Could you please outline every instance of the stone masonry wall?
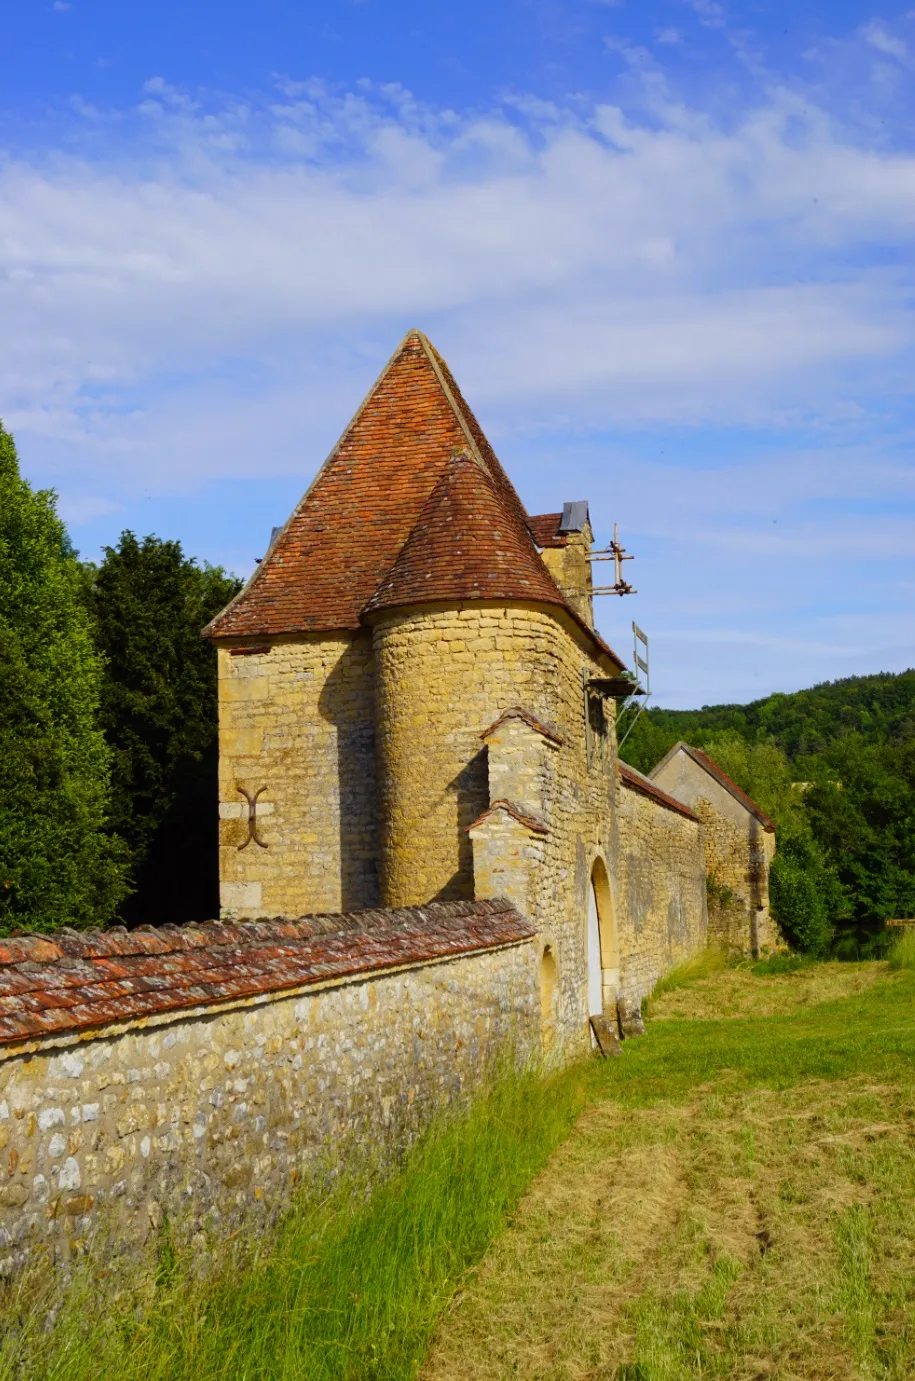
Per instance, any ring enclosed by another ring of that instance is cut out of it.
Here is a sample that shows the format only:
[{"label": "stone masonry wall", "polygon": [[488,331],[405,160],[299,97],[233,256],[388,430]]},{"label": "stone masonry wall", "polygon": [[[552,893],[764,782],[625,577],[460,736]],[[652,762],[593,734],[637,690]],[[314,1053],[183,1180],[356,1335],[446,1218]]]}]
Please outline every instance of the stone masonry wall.
[{"label": "stone masonry wall", "polygon": [[385,905],[407,905],[434,897],[467,896],[474,886],[472,843],[467,829],[489,806],[486,752],[480,736],[508,707],[518,705],[557,729],[563,746],[545,748],[542,777],[542,812],[548,832],[533,848],[540,858],[532,884],[530,917],[539,929],[541,947],[549,946],[558,969],[555,1002],[557,1043],[567,1057],[588,1049],[586,924],[591,869],[597,856],[606,860],[611,877],[615,783],[613,768],[613,704],[605,706],[602,731],[587,750],[583,676],[603,672],[571,618],[538,606],[481,604],[463,608],[420,608],[379,618],[374,631],[380,800],[382,898]]},{"label": "stone masonry wall", "polygon": [[[752,817],[747,816],[741,825],[726,817],[707,800],[699,799],[693,808],[703,821],[706,869],[713,882],[709,899],[709,938],[733,953],[747,955],[774,947],[777,942],[774,924],[770,919],[768,888],[768,864],[774,851],[775,835],[764,831]],[[715,883],[721,889],[728,888],[733,895],[729,902],[716,897]]]},{"label": "stone masonry wall", "polygon": [[574,609],[589,626],[593,626],[592,573],[590,557],[592,541],[591,524],[587,524],[583,532],[569,532],[563,545],[547,547],[540,553],[542,560]]},{"label": "stone masonry wall", "polygon": [[624,784],[620,787],[618,814],[619,844],[616,885],[625,902],[621,908],[625,921],[620,930],[620,959],[626,996],[647,997],[660,976],[676,963],[705,945],[707,933],[705,868],[700,825]]},{"label": "stone masonry wall", "polygon": [[167,1215],[178,1232],[204,1243],[209,1235],[272,1218],[287,1205],[296,1186],[340,1166],[361,1150],[389,1158],[426,1124],[430,1116],[473,1087],[489,1063],[511,1047],[523,1053],[541,1047],[536,948],[529,942],[298,994],[274,995],[256,1005],[206,1010],[124,1030],[102,1029],[70,1044],[46,1041],[26,1051],[0,1050],[0,1275],[22,1266],[36,1249],[46,1249],[57,1262],[65,1261],[103,1227],[113,1248],[140,1246]]},{"label": "stone masonry wall", "polygon": [[778,942],[777,928],[769,913],[768,871],[776,846],[775,833],[765,829],[752,812],[682,748],[656,769],[652,779],[678,799],[688,804],[703,820],[706,871],[719,887],[731,889],[733,900],[724,906],[711,895],[709,917],[710,937],[730,951],[744,955],[774,947]]},{"label": "stone masonry wall", "polygon": [[[371,638],[366,634],[277,639],[272,644],[219,650],[220,763],[219,768],[221,914],[240,918],[354,910],[377,905],[377,841]],[[256,803],[258,831],[267,848],[248,843],[248,806],[238,787],[253,793],[266,788]]]}]

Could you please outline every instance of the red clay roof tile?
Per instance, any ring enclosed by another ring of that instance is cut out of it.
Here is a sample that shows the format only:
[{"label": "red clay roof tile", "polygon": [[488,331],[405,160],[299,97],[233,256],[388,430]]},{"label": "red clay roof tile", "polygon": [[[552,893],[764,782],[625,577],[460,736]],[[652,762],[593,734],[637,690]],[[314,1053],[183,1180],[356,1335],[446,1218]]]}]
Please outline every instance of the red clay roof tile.
[{"label": "red clay roof tile", "polygon": [[469,831],[479,827],[496,813],[505,813],[531,832],[541,836],[546,836],[551,832],[545,821],[526,812],[514,803],[505,799],[497,799],[476,819],[465,828]]},{"label": "red clay roof tile", "polygon": [[524,519],[523,505],[440,358],[420,332],[412,331],[406,336],[245,589],[206,629],[213,636],[264,634],[358,628],[360,611],[390,569],[455,449],[466,447],[477,452],[506,506]]},{"label": "red clay roof tile", "polygon": [[499,728],[507,719],[520,719],[530,727],[557,746],[561,746],[564,742],[563,737],[554,726],[520,706],[508,707],[501,715],[480,734],[480,738],[484,740]]},{"label": "red clay roof tile", "polygon": [[[767,832],[775,832],[776,824],[763,810],[711,757],[701,750],[681,741],[661,761],[666,762],[680,747],[701,767],[755,817]],[[653,771],[658,771],[661,763]]]},{"label": "red clay roof tile", "polygon": [[432,903],[422,907],[231,924],[220,922],[156,930],[95,932],[50,936],[23,936],[7,939],[0,948],[0,1046],[46,1035],[68,1035],[158,1014],[302,987],[335,978],[353,977],[521,942],[533,937],[533,928],[507,901]]},{"label": "red clay roof tile", "polygon": [[566,601],[538,555],[525,525],[503,500],[479,463],[465,449],[452,456],[418,517],[416,524],[387,576],[367,604],[363,613],[433,601],[455,601],[489,599],[528,600],[566,607]]},{"label": "red clay roof tile", "polygon": [[560,533],[559,528],[564,514],[560,512],[529,516],[527,520],[527,524],[532,536],[538,547],[542,548],[566,546],[569,537],[564,533]]},{"label": "red clay roof tile", "polygon": [[653,799],[665,806],[698,823],[699,817],[687,806],[657,786],[654,782],[620,760],[619,765],[619,773],[624,785]]},{"label": "red clay roof tile", "polygon": [[[602,653],[622,665],[608,646],[571,608],[538,556],[523,505],[442,358],[419,331],[409,332],[244,589],[203,631],[217,638],[242,638],[359,628],[361,611],[368,605],[387,608],[373,599],[387,580],[399,558],[456,451],[466,450],[485,478],[490,498],[477,486],[477,502],[488,509],[502,545],[494,545],[492,527],[483,531],[482,506],[477,516],[475,569],[465,569],[466,596],[455,592],[462,582],[452,579],[446,598],[530,598],[562,607]],[[505,581],[509,546],[518,562],[511,591]],[[397,584],[406,595],[408,573],[401,562]],[[420,530],[416,541],[428,549],[428,542]]]}]

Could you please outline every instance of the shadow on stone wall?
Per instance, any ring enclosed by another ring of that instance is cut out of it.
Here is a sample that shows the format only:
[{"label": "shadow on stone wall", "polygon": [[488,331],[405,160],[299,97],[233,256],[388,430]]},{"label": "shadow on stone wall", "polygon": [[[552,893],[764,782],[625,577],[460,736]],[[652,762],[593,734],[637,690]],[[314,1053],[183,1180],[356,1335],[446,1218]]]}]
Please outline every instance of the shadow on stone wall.
[{"label": "shadow on stone wall", "polygon": [[488,768],[487,751],[484,746],[455,776],[447,785],[446,792],[456,796],[458,870],[431,900],[441,901],[473,899],[474,894],[474,880],[472,842],[467,829],[489,806]]},{"label": "shadow on stone wall", "polygon": [[377,802],[373,691],[369,645],[355,639],[345,650],[328,676],[319,696],[318,705],[322,718],[336,729],[336,748],[338,791],[341,910],[345,912],[375,907],[379,904]]}]

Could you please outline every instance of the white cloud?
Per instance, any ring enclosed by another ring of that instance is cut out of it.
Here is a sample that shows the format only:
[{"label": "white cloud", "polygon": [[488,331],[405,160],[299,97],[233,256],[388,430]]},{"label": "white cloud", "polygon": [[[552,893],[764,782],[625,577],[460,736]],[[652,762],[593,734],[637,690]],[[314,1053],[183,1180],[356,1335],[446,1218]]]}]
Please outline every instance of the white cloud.
[{"label": "white cloud", "polygon": [[121,511],[121,506],[105,498],[86,495],[62,495],[58,501],[57,508],[60,515],[68,525],[78,527],[99,518],[113,515]]},{"label": "white cloud", "polygon": [[[798,410],[828,411],[843,369],[892,387],[892,362],[912,345],[909,256],[915,223],[915,158],[856,142],[814,105],[778,91],[727,127],[651,88],[654,107],[641,118],[607,105],[587,111],[515,104],[482,116],[422,108],[400,89],[335,96],[312,82],[259,109],[241,105],[211,111],[156,77],[147,83],[142,115],[93,116],[84,155],[21,155],[0,165],[0,282],[2,407],[19,428],[100,456],[100,466],[158,462],[164,482],[254,466],[280,473],[302,460],[297,438],[305,417],[373,370],[406,324],[429,325],[482,401],[547,422],[573,413],[580,423],[761,422]],[[245,458],[230,436],[252,430],[243,419],[272,413],[273,450]],[[890,248],[894,267],[867,268],[865,249]],[[179,423],[183,440],[162,448],[165,419]],[[226,430],[226,445],[203,444]]]},{"label": "white cloud", "polygon": [[908,47],[904,40],[892,34],[883,22],[875,19],[863,26],[860,32],[870,46],[884,54],[905,62],[908,57]]},{"label": "white cloud", "polygon": [[[225,484],[296,475],[303,488],[404,329],[419,324],[444,351],[526,498],[545,509],[587,493],[599,525],[619,519],[637,557],[635,614],[651,633],[659,683],[669,703],[741,697],[905,659],[912,621],[875,621],[869,609],[830,623],[821,610],[840,608],[854,573],[869,604],[905,602],[901,568],[915,544],[910,440],[901,421],[911,400],[915,158],[831,118],[821,103],[774,86],[727,120],[676,99],[644,50],[628,54],[642,103],[562,106],[517,95],[486,113],[428,109],[398,87],[334,94],[319,82],[285,83],[269,101],[212,107],[154,77],[137,112],[81,108],[82,150],[21,152],[0,163],[0,412],[16,430],[30,476],[60,486],[64,515],[85,533],[146,521],[130,505]],[[207,532],[199,554],[243,566],[261,552],[265,530],[228,536]],[[734,453],[698,459],[683,436],[734,437]],[[631,617],[619,601],[600,609],[612,644]],[[859,574],[842,550],[850,531],[869,554]],[[668,456],[647,461],[639,447],[647,436],[663,437]],[[749,450],[740,430],[760,432]]]}]

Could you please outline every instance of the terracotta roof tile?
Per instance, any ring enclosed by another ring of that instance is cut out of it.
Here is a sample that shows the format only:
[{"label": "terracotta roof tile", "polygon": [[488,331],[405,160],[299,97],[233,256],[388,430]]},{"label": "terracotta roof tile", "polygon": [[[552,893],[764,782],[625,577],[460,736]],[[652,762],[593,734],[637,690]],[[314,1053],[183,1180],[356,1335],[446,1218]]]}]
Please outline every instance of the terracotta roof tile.
[{"label": "terracotta roof tile", "polygon": [[652,781],[627,764],[619,761],[619,773],[624,785],[629,788],[656,800],[663,805],[698,823],[699,817],[687,806],[660,788]]},{"label": "terracotta roof tile", "polygon": [[493,815],[500,812],[506,813],[524,827],[533,833],[543,836],[550,834],[549,827],[546,822],[524,811],[518,806],[512,802],[504,799],[497,799],[476,819],[467,827],[468,831],[477,828]]},{"label": "terracotta roof tile", "polygon": [[485,739],[503,724],[508,719],[520,719],[537,732],[558,746],[562,746],[564,739],[555,727],[520,706],[514,706],[503,711],[496,720],[481,733],[481,739]]},{"label": "terracotta roof tile", "polygon": [[82,934],[14,937],[0,944],[0,1045],[51,1035],[67,1035],[158,1014],[297,988],[329,980],[378,973],[387,969],[485,950],[530,939],[534,929],[507,901],[430,903],[424,907],[236,923],[215,922],[156,930],[92,932]]},{"label": "terracotta roof tile", "polygon": [[532,536],[538,547],[542,548],[566,546],[568,539],[568,535],[558,531],[564,515],[560,512],[529,516],[527,520],[527,524]]},{"label": "terracotta roof tile", "polygon": [[524,519],[523,505],[437,353],[421,333],[413,331],[405,338],[250,581],[233,602],[206,629],[211,635],[224,636],[357,628],[360,612],[391,567],[455,449],[467,446],[477,451],[506,507]]},{"label": "terracotta roof tile", "polygon": [[[572,609],[536,553],[525,509],[444,361],[420,332],[409,332],[244,589],[203,631],[220,638],[265,638],[276,634],[357,629],[361,614],[391,572],[456,451],[465,449],[478,465],[494,498],[486,501],[504,544],[502,550],[477,523],[476,581],[470,598],[485,598],[499,585],[499,597],[540,599],[563,608],[600,651],[621,666],[613,651]],[[519,562],[513,594],[507,594],[504,543],[509,541]],[[406,583],[402,563],[399,579]]]},{"label": "terracotta roof tile", "polygon": [[[713,759],[700,749],[681,741],[665,757],[661,762],[667,762],[679,748],[684,751],[761,823],[767,832],[775,832],[776,824],[749,795],[740,788]],[[658,764],[652,771],[657,772],[662,764]]]},{"label": "terracotta roof tile", "polygon": [[525,524],[509,508],[478,462],[465,450],[453,455],[423,508],[410,535],[387,576],[367,604],[363,613],[436,600],[456,601],[482,599],[529,600],[566,607],[566,600],[538,556]]}]

